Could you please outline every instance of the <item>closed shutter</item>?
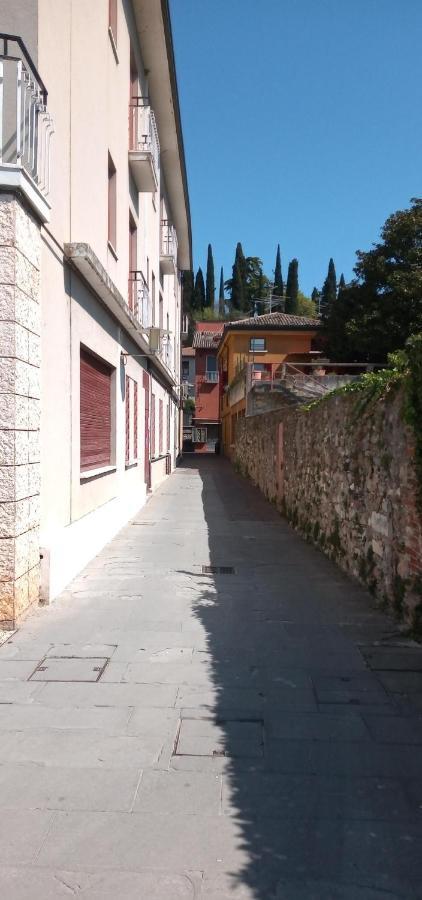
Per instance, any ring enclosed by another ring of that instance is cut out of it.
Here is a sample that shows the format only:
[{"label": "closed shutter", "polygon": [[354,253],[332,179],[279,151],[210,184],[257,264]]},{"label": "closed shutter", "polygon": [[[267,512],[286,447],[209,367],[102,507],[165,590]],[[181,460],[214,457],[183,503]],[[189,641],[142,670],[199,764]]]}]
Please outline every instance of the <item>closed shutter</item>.
[{"label": "closed shutter", "polygon": [[161,456],[163,453],[163,403],[162,399],[159,399],[159,455]]},{"label": "closed shutter", "polygon": [[137,382],[134,382],[134,403],[133,426],[133,445],[134,459],[137,460],[138,458],[138,387]]},{"label": "closed shutter", "polygon": [[130,461],[130,383],[130,379],[126,374],[125,381],[125,460],[127,466]]},{"label": "closed shutter", "polygon": [[111,464],[111,379],[112,369],[105,363],[81,349],[80,362],[80,424],[81,472],[106,466]]},{"label": "closed shutter", "polygon": [[151,457],[154,458],[155,456],[155,448],[156,444],[155,440],[156,436],[155,431],[155,394],[152,394],[151,399]]}]

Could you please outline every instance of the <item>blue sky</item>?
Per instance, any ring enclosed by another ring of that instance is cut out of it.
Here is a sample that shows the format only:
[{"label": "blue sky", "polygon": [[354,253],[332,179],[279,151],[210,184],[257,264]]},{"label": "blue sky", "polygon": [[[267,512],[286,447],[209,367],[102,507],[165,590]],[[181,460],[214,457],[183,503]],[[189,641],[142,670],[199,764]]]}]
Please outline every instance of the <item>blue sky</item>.
[{"label": "blue sky", "polygon": [[307,294],[325,279],[329,257],[334,256],[338,276],[351,277],[357,249],[367,249],[378,239],[380,227],[391,211],[408,206],[411,196],[422,196],[422,0],[170,0],[191,204],[195,269],[201,264],[205,271],[208,241],[213,247],[217,286],[221,264],[226,278],[230,277],[236,242],[241,240],[245,254],[261,256],[267,275],[273,271],[277,244],[281,244],[283,277],[287,274],[288,260],[298,257],[300,288]]}]

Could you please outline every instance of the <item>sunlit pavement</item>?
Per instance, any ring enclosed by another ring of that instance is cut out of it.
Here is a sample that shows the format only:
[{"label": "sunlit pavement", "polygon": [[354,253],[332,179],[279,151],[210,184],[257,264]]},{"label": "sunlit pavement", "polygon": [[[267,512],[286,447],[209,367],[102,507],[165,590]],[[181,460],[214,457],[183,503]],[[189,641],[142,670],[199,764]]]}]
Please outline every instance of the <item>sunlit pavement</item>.
[{"label": "sunlit pavement", "polygon": [[[36,611],[0,650],[0,896],[6,900],[36,900],[74,896],[98,900],[184,900],[188,898],[255,900],[415,900],[422,897],[422,649],[403,638],[394,622],[374,609],[370,597],[318,552],[302,541],[263,498],[220,458],[190,458],[170,477],[137,516],[50,607]],[[225,567],[221,574],[202,567]]]}]

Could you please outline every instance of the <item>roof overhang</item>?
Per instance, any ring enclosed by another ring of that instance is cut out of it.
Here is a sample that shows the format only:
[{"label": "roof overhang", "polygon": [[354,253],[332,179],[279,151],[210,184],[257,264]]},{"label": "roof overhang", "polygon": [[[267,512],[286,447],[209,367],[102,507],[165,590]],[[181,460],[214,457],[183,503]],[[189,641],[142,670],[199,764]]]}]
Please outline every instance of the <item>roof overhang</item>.
[{"label": "roof overhang", "polygon": [[192,269],[192,243],[189,200],[186,169],[174,53],[169,5],[168,0],[132,0],[143,62],[148,78],[150,102],[157,119],[160,143],[160,158],[171,209],[173,223],[177,231],[179,254],[179,269]]}]

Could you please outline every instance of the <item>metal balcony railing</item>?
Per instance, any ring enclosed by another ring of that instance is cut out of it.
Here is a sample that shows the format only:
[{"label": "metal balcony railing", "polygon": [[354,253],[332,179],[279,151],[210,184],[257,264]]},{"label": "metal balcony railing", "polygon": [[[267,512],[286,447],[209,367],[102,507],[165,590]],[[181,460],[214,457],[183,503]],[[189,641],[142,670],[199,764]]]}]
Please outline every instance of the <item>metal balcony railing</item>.
[{"label": "metal balcony railing", "polygon": [[158,181],[158,177],[160,166],[160,147],[157,127],[154,113],[149,104],[147,98],[141,97],[133,97],[130,102],[129,111],[129,150],[144,153],[150,155],[155,169],[155,173]]},{"label": "metal balcony railing", "polygon": [[129,280],[128,301],[129,310],[131,311],[142,328],[146,330],[152,326],[152,305],[151,298],[148,286],[142,272],[138,270],[130,272]]},{"label": "metal balcony railing", "polygon": [[35,186],[40,194],[46,199],[50,190],[50,141],[54,130],[52,120],[47,110],[47,90],[20,36],[0,33],[0,155],[1,183],[15,185],[14,175],[23,171]]},{"label": "metal balcony railing", "polygon": [[207,371],[205,374],[205,382],[210,383],[214,383],[214,384],[219,382],[219,372],[217,371]]},{"label": "metal balcony railing", "polygon": [[160,253],[161,257],[169,257],[176,267],[177,261],[178,244],[176,231],[173,225],[166,219],[161,219],[161,230]]},{"label": "metal balcony railing", "polygon": [[167,339],[163,339],[160,353],[162,360],[168,369],[172,371],[173,365],[173,345],[169,337]]}]

